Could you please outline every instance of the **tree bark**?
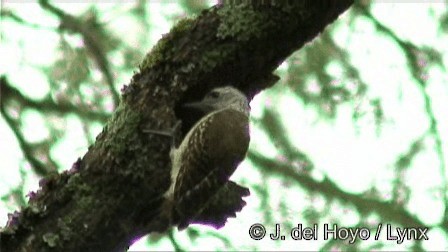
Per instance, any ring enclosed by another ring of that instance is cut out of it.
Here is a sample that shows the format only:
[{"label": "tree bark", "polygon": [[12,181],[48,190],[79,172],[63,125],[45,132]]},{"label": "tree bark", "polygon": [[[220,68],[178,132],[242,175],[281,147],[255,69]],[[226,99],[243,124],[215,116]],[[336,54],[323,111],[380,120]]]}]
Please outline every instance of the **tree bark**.
[{"label": "tree bark", "polygon": [[123,88],[121,103],[84,157],[75,162],[70,170],[44,179],[40,182],[41,187],[37,193],[30,193],[29,206],[9,215],[8,225],[1,231],[1,251],[113,251],[127,248],[136,239],[152,231],[151,225],[159,216],[164,193],[170,186],[170,163],[169,154],[171,139],[162,135],[143,133],[144,129],[168,131],[180,120],[189,120],[178,108],[184,102],[197,99],[213,87],[232,84],[251,97],[261,90],[272,85],[277,79],[271,73],[286,57],[312,39],[351,5],[352,0],[308,0],[304,1],[283,1],[273,1],[263,4],[235,4],[219,5],[202,12],[198,18],[181,20],[168,34],[164,36],[146,57],[127,87]]}]

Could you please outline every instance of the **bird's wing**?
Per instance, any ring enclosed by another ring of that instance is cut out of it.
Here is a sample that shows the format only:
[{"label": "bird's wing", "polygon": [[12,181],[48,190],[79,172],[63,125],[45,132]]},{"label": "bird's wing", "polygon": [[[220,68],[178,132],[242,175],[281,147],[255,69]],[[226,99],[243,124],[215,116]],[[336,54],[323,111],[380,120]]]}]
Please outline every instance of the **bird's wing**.
[{"label": "bird's wing", "polygon": [[249,123],[248,118],[244,113],[231,109],[225,109],[211,114],[201,121],[194,127],[186,147],[181,154],[181,164],[174,189],[174,200],[176,203],[176,209],[180,220],[187,222],[199,214],[206,206],[209,201],[227,182],[239,164],[244,158],[246,154],[250,140],[249,131]]}]

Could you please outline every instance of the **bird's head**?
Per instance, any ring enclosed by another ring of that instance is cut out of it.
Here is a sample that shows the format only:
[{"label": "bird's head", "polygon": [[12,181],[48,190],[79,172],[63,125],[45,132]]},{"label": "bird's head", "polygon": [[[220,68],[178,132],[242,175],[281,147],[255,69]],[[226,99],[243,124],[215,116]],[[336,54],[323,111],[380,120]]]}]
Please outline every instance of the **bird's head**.
[{"label": "bird's head", "polygon": [[196,109],[206,113],[207,114],[211,112],[229,108],[234,109],[249,115],[250,109],[248,100],[246,96],[242,92],[235,88],[230,86],[225,86],[223,87],[215,88],[205,95],[202,101],[184,104],[184,107],[189,108]]}]

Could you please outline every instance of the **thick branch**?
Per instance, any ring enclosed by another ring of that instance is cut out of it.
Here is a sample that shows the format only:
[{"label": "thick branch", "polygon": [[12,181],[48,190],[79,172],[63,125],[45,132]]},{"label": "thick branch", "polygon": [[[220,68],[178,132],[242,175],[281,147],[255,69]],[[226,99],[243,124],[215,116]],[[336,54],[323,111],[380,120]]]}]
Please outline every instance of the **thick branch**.
[{"label": "thick branch", "polygon": [[247,6],[215,7],[203,12],[196,20],[184,20],[160,41],[144,61],[139,72],[124,91],[121,103],[108,123],[83,158],[74,164],[72,169],[60,175],[45,179],[39,192],[30,197],[29,206],[20,212],[10,216],[9,226],[2,231],[1,244],[5,251],[45,251],[52,247],[55,251],[107,251],[125,248],[137,238],[151,231],[151,223],[159,216],[163,193],[168,189],[170,182],[169,173],[170,169],[169,150],[171,140],[166,137],[143,133],[142,129],[167,130],[174,126],[178,118],[184,119],[182,114],[175,114],[176,105],[190,99],[197,98],[213,87],[230,83],[251,95],[272,84],[272,71],[290,54],[312,39],[351,5],[352,1],[321,1],[312,0],[308,1],[294,1],[292,6],[260,6],[253,8]]}]

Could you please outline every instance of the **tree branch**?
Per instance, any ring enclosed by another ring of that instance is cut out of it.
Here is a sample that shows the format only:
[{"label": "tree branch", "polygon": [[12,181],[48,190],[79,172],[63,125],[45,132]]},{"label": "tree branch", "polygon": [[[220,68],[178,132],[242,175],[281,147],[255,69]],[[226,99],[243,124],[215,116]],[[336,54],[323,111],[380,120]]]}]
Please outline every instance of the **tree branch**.
[{"label": "tree branch", "polygon": [[[448,227],[448,179],[446,175],[447,165],[444,153],[442,140],[438,122],[435,115],[430,95],[427,89],[426,80],[426,75],[424,67],[427,67],[427,61],[423,66],[421,63],[425,57],[430,59],[430,54],[434,54],[432,50],[427,48],[417,46],[400,38],[389,28],[377,20],[367,8],[365,8],[358,3],[354,7],[355,10],[370,20],[376,26],[377,30],[389,37],[393,41],[394,41],[403,52],[405,56],[413,78],[418,85],[417,86],[422,94],[424,102],[424,108],[428,117],[429,125],[427,132],[434,140],[435,144],[434,148],[440,162],[439,166],[440,174],[442,181],[442,187],[441,192],[444,205],[444,211],[442,223],[444,227]],[[442,67],[443,63],[435,61]]]},{"label": "tree branch", "polygon": [[265,173],[280,175],[285,178],[290,178],[303,188],[309,191],[317,192],[329,199],[337,199],[345,203],[351,204],[356,207],[359,212],[365,214],[375,212],[381,217],[383,221],[390,221],[408,227],[427,227],[424,223],[401,207],[391,202],[386,202],[371,198],[367,198],[362,195],[349,193],[345,192],[341,189],[329,179],[327,178],[321,181],[316,181],[307,175],[299,173],[290,166],[266,158],[254,153],[249,153],[248,158]]},{"label": "tree branch", "polygon": [[89,107],[85,106],[74,105],[67,102],[63,103],[57,103],[49,96],[41,100],[35,100],[25,96],[20,91],[10,84],[6,77],[2,76],[0,79],[0,90],[2,97],[1,105],[4,106],[12,101],[18,102],[22,107],[26,108],[30,108],[42,111],[48,113],[61,114],[68,114],[72,113],[75,114],[81,118],[86,119],[92,121],[98,121],[104,123],[111,115],[107,113],[92,111]]},{"label": "tree branch", "polygon": [[23,134],[20,130],[19,124],[19,119],[16,119],[8,113],[7,105],[6,104],[13,99],[17,101],[22,105],[30,100],[25,99],[20,92],[13,87],[9,85],[9,84],[5,76],[0,76],[0,95],[3,97],[0,100],[0,112],[5,121],[8,125],[16,138],[26,160],[30,163],[37,175],[43,177],[51,173],[57,172],[57,166],[49,157],[46,163],[35,157],[35,152],[32,144],[28,143],[25,138]]},{"label": "tree branch", "polygon": [[169,157],[170,139],[162,136],[143,133],[142,129],[165,130],[173,127],[179,118],[186,118],[181,113],[176,114],[176,105],[188,100],[197,98],[213,87],[231,83],[251,96],[273,83],[272,71],[290,54],[312,39],[351,5],[353,1],[309,0],[305,1],[294,1],[288,6],[258,6],[254,8],[247,5],[230,6],[217,6],[205,11],[195,20],[184,20],[175,26],[155,47],[140,66],[140,72],[134,75],[129,86],[123,91],[122,101],[114,114],[83,158],[74,164],[71,170],[42,181],[40,190],[29,198],[29,206],[10,216],[7,227],[2,231],[1,246],[6,251],[45,251],[51,248],[57,251],[106,251],[121,250],[132,244],[133,240],[152,231],[152,224],[159,216],[164,193],[170,185],[170,162]]},{"label": "tree branch", "polygon": [[113,99],[115,108],[117,107],[120,101],[120,96],[115,87],[113,75],[111,71],[107,57],[107,51],[104,47],[104,43],[102,35],[103,30],[96,26],[100,25],[96,21],[95,16],[91,19],[83,20],[77,18],[50,4],[48,0],[40,0],[39,3],[41,7],[55,15],[59,18],[61,23],[60,28],[67,31],[77,33],[81,35],[85,44],[87,50],[90,54],[100,70],[105,80]]}]

